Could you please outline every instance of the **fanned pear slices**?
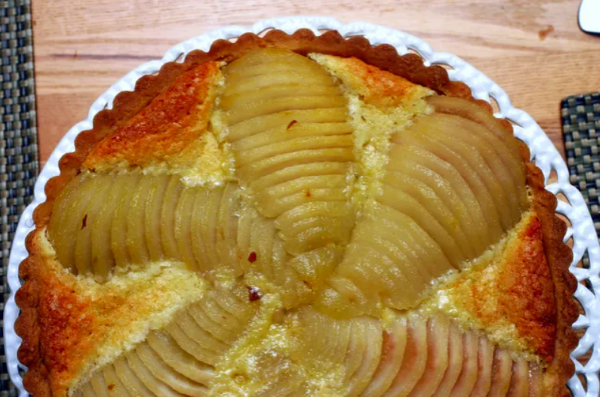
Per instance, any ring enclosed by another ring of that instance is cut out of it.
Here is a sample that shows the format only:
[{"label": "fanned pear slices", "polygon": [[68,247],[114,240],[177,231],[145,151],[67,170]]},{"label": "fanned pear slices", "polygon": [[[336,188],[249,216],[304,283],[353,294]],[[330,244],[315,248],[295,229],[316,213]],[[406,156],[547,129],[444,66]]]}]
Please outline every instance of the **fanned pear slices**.
[{"label": "fanned pear slices", "polygon": [[49,235],[61,264],[79,274],[93,274],[98,280],[106,280],[115,266],[122,267],[166,260],[174,260],[186,263],[191,270],[196,270],[205,274],[216,268],[227,270],[236,276],[242,272],[237,250],[238,229],[237,214],[240,203],[240,189],[232,183],[221,186],[185,187],[178,177],[165,175],[155,176],[137,174],[115,175],[83,173],[72,180],[56,201],[49,227]]},{"label": "fanned pear slices", "polygon": [[[199,284],[197,297],[184,289],[178,309],[161,316],[132,317],[132,335],[116,358],[102,356],[69,392],[84,397],[112,396],[392,397],[543,396],[545,367],[492,343],[499,336],[478,322],[470,330],[465,319],[428,300],[436,287],[495,261],[525,212],[530,215],[524,162],[519,144],[488,111],[467,100],[445,97],[356,59],[307,55],[276,48],[254,49],[221,67],[218,76],[192,111],[202,115],[196,124],[176,127],[201,129],[208,141],[165,159],[165,166],[106,170],[84,169],[67,184],[56,198],[46,233],[67,276],[78,280],[88,276],[98,282],[97,291],[117,287],[127,272],[135,272],[127,282],[143,282],[145,265],[192,274]],[[181,165],[195,163],[229,169],[208,182],[194,180],[197,171],[178,175]],[[153,106],[170,113],[179,102],[166,91]],[[164,138],[147,135],[161,144]],[[147,299],[164,299],[158,294]]]},{"label": "fanned pear slices", "polygon": [[[283,288],[286,307],[298,305],[302,300],[295,291],[316,289],[321,279],[331,273],[339,257],[339,247],[345,246],[352,230],[354,219],[348,183],[351,164],[354,160],[352,130],[346,119],[347,102],[337,84],[325,70],[307,58],[289,51],[274,49],[265,49],[252,52],[224,68],[225,88],[219,103],[228,132],[227,137],[235,155],[236,172],[242,186],[246,186],[259,214],[275,222],[256,227],[259,234],[266,227],[275,227],[272,246],[277,247],[281,238],[285,252],[284,269],[265,266],[253,266],[256,270]],[[259,259],[267,253],[256,253]],[[305,282],[304,287],[293,280]]]},{"label": "fanned pear slices", "polygon": [[311,395],[360,396],[364,397],[449,396],[528,396],[531,389],[539,386],[539,380],[530,380],[526,374],[537,370],[535,365],[520,359],[515,361],[509,352],[494,346],[486,337],[473,331],[462,331],[458,325],[442,315],[423,317],[419,315],[400,316],[384,324],[379,320],[366,316],[355,317],[351,319],[334,319],[309,307],[303,307],[289,313],[292,335],[291,354],[292,362],[302,368],[309,374],[327,374],[328,380],[321,388],[313,389]]},{"label": "fanned pear slices", "polygon": [[334,277],[328,281],[330,288],[323,292],[317,305],[322,310],[336,316],[350,316],[363,313],[375,314],[381,304],[397,309],[409,309],[418,304],[430,291],[431,282],[448,271],[461,269],[495,243],[518,222],[527,204],[522,161],[510,149],[511,145],[502,137],[474,121],[453,114],[435,113],[416,119],[411,127],[393,135],[381,193],[358,220],[345,256]]},{"label": "fanned pear slices", "polygon": [[256,312],[252,304],[239,298],[235,293],[222,288],[211,288],[200,300],[179,312],[165,329],[150,332],[146,340],[108,366],[105,366],[94,374],[89,382],[80,388],[83,396],[104,396],[108,395],[125,396],[207,396],[216,371],[215,367],[225,354],[244,332]]},{"label": "fanned pear slices", "polygon": [[293,313],[296,337],[292,344],[291,359],[310,372],[331,374],[335,381],[327,387],[332,389],[337,394],[347,396],[359,396],[366,387],[376,370],[381,357],[382,333],[382,326],[380,321],[366,316],[345,320],[335,320],[328,316],[317,312],[309,307],[304,307]]}]

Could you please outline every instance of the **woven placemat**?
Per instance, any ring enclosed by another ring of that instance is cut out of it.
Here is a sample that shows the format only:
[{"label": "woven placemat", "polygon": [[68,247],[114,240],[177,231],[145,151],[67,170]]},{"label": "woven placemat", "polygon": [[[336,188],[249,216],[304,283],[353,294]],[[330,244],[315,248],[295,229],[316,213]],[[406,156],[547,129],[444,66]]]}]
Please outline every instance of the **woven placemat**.
[{"label": "woven placemat", "polygon": [[[581,191],[592,215],[596,231],[600,235],[600,203],[599,199],[600,193],[600,92],[568,97],[562,101],[561,106],[563,130],[563,134],[570,176],[570,182]],[[584,258],[584,266],[589,266],[585,262],[587,258]]]},{"label": "woven placemat", "polygon": [[[20,214],[33,198],[33,187],[39,170],[36,122],[30,0],[9,0],[0,2],[0,33],[2,68],[0,75],[1,88],[0,93],[0,115],[2,119],[0,126],[0,232],[2,285],[0,306],[3,310],[8,293],[6,275],[10,247]],[[0,397],[17,396],[17,391],[10,381],[7,371],[4,349],[4,337],[0,341]]]}]

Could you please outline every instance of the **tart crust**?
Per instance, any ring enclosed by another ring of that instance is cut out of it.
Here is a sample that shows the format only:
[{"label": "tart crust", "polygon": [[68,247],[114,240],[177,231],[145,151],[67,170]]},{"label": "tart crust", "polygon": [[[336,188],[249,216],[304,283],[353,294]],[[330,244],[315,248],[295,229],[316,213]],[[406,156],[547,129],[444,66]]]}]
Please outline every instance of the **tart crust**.
[{"label": "tart crust", "polygon": [[[92,130],[82,132],[75,140],[76,152],[64,155],[59,162],[61,174],[49,180],[44,189],[48,200],[36,208],[33,217],[37,228],[26,238],[26,247],[31,255],[20,264],[19,275],[25,282],[16,294],[16,301],[22,312],[15,325],[16,333],[24,339],[18,351],[18,359],[30,369],[24,377],[25,388],[34,395],[43,397],[61,394],[60,386],[50,383],[46,357],[40,352],[40,343],[52,335],[40,335],[40,308],[53,303],[41,301],[46,294],[40,294],[42,286],[51,284],[47,277],[55,277],[44,270],[44,262],[34,238],[35,234],[47,226],[55,199],[67,183],[80,172],[85,160],[98,143],[109,134],[125,124],[143,109],[158,95],[165,90],[182,74],[207,61],[221,61],[230,62],[257,48],[274,46],[292,50],[303,55],[313,52],[355,58],[445,95],[472,100],[491,113],[493,108],[486,102],[473,99],[470,89],[463,82],[451,82],[445,69],[439,66],[426,67],[419,56],[412,54],[400,56],[392,46],[383,44],[374,47],[363,37],[344,38],[333,30],[316,37],[311,31],[303,29],[290,35],[278,30],[269,31],[262,37],[249,33],[243,35],[234,43],[222,39],[214,42],[209,52],[195,51],[189,53],[183,63],[170,62],[164,65],[158,74],[140,78],[133,92],[122,92],[115,98],[113,108],[101,111],[95,116]],[[571,326],[578,314],[578,308],[573,296],[577,282],[568,269],[572,259],[571,249],[562,242],[566,229],[565,223],[555,215],[557,200],[555,196],[544,189],[544,179],[541,172],[530,160],[529,149],[521,142],[521,157],[527,167],[527,183],[531,192],[531,201],[536,213],[540,219],[545,252],[554,285],[554,298],[557,315],[557,338],[553,360],[548,367],[544,379],[544,391],[551,396],[566,396],[570,394],[565,384],[575,371],[569,355],[577,342],[577,336]],[[65,295],[54,299],[61,305],[67,305],[70,291],[65,291]],[[501,120],[508,133],[512,133],[512,126],[507,120]]]}]

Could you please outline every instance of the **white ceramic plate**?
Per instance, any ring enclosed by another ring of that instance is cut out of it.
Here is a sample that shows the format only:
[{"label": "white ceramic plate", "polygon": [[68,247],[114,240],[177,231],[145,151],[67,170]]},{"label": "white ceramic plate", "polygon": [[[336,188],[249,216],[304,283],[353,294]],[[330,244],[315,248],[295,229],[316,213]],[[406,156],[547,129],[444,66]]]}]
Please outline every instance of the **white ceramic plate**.
[{"label": "white ceramic plate", "polygon": [[[598,241],[591,217],[581,193],[569,184],[569,176],[567,167],[557,150],[536,122],[526,112],[514,108],[505,92],[490,79],[471,65],[452,54],[436,52],[424,41],[403,32],[374,24],[360,22],[345,24],[329,17],[289,17],[263,20],[250,27],[232,26],[209,32],[174,46],[161,59],[145,63],[124,76],[96,100],[90,108],[87,119],[71,128],[54,150],[37,180],[34,200],[25,210],[18,224],[9,261],[8,280],[11,292],[4,311],[4,328],[7,365],[11,379],[23,397],[27,395],[19,371],[25,368],[17,361],[17,350],[22,340],[14,333],[14,324],[19,312],[14,300],[15,291],[20,287],[18,268],[21,261],[28,255],[25,246],[25,237],[34,227],[32,216],[34,208],[46,199],[44,188],[49,179],[59,174],[58,162],[63,155],[74,150],[74,138],[82,131],[91,129],[93,117],[105,107],[111,108],[114,97],[122,91],[132,91],[139,77],[157,72],[163,64],[173,61],[195,49],[207,51],[216,39],[234,39],[247,32],[259,33],[272,28],[280,29],[290,34],[301,28],[307,28],[318,34],[325,30],[337,30],[345,37],[358,35],[366,37],[373,45],[386,43],[395,47],[401,55],[413,50],[420,54],[427,64],[441,64],[450,66],[449,75],[452,80],[462,81],[470,87],[475,98],[489,101],[493,97],[500,109],[496,116],[508,119],[515,124],[515,135],[528,145],[537,166],[542,170],[547,181],[551,173],[555,170],[558,180],[545,187],[554,194],[563,193],[570,202],[559,201],[557,212],[567,217],[573,226],[568,229],[565,241],[572,237],[574,242],[572,271],[580,282],[575,295],[585,309],[585,315],[581,315],[573,327],[586,330],[578,346],[572,354],[577,373],[585,376],[587,385],[586,389],[575,375],[569,382],[569,386],[576,397],[598,397],[599,389],[598,374],[600,370],[600,345],[598,341],[600,334],[600,301],[594,291],[600,291],[600,254]],[[589,257],[590,267],[585,269],[575,267],[586,253]],[[586,365],[582,365],[577,359],[592,349],[592,356]],[[583,285],[583,280],[589,280],[590,290]]]}]

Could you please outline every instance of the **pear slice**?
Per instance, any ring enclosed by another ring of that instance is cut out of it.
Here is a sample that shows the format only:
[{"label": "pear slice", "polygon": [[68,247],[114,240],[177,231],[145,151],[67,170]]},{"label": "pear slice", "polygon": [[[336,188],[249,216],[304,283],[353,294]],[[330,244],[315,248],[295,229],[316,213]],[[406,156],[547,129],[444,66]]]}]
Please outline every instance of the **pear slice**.
[{"label": "pear slice", "polygon": [[343,122],[305,122],[296,120],[292,120],[286,125],[281,125],[262,132],[257,133],[236,141],[232,145],[232,149],[237,153],[244,153],[251,150],[256,150],[266,146],[271,146],[288,140],[292,137],[295,139],[315,137],[348,136],[352,134],[353,130],[349,123]]},{"label": "pear slice", "polygon": [[317,66],[314,62],[291,51],[279,48],[262,48],[258,50],[251,51],[228,65],[228,68],[224,69],[224,73],[235,71],[239,68],[242,69],[248,69],[254,66],[265,64],[269,64],[273,62],[301,62],[304,64],[310,64]]},{"label": "pear slice", "polygon": [[426,368],[428,357],[428,345],[427,324],[426,320],[416,317],[411,317],[409,320],[407,344],[401,368],[394,379],[390,387],[384,395],[384,397],[392,397],[407,396],[423,375]]},{"label": "pear slice", "polygon": [[173,397],[180,396],[180,394],[154,376],[151,371],[147,368],[139,357],[136,351],[132,351],[125,356],[128,365],[138,378],[153,394],[168,397]]},{"label": "pear slice", "polygon": [[[58,199],[63,202],[57,204],[60,210],[67,212],[61,225],[61,230],[55,234],[55,248],[58,254],[59,260],[64,267],[73,269],[78,274],[85,274],[92,269],[87,266],[89,262],[77,260],[75,247],[77,239],[78,232],[88,227],[87,223],[86,210],[88,204],[93,197],[98,186],[98,181],[94,175],[86,175],[82,174],[81,181],[78,185],[76,190],[68,193]],[[77,184],[73,181],[69,183]]]},{"label": "pear slice", "polygon": [[[425,148],[412,144],[404,144],[400,145],[392,145],[390,152],[390,157],[400,157],[419,165],[413,172],[417,173],[419,169],[429,170],[447,181],[448,183],[461,199],[469,210],[469,212],[478,224],[487,225],[489,238],[488,243],[497,241],[503,233],[503,229],[500,220],[500,215],[490,194],[481,181],[475,174],[471,173],[464,178],[457,169],[450,163],[443,160]],[[394,164],[389,164],[389,168],[395,170],[403,170],[410,173],[413,168],[403,167],[399,169],[394,168]],[[431,175],[430,181],[438,179],[435,175]],[[400,167],[403,162],[398,162]]]},{"label": "pear slice", "polygon": [[520,149],[517,139],[508,131],[505,128],[499,120],[494,117],[486,110],[472,102],[464,99],[440,95],[441,96],[432,96],[427,98],[428,103],[432,105],[439,112],[456,115],[466,118],[480,124],[493,133],[503,142],[511,153],[518,156]]},{"label": "pear slice", "polygon": [[161,175],[153,178],[146,201],[144,219],[145,225],[145,238],[147,243],[149,254],[150,261],[159,261],[165,257],[161,235],[161,215],[165,196],[165,192],[168,186],[170,178],[169,176]]},{"label": "pear slice", "polygon": [[271,75],[281,71],[299,69],[298,66],[302,66],[303,71],[307,69],[316,73],[323,73],[322,68],[316,63],[291,51],[273,48],[267,48],[251,52],[231,63],[222,71],[228,80],[238,78],[249,78],[262,75]]},{"label": "pear slice", "polygon": [[82,386],[82,388],[75,393],[75,396],[80,397],[78,396],[89,397],[96,397],[96,394],[93,389],[91,385],[92,384],[88,382]]},{"label": "pear slice", "polygon": [[211,337],[226,344],[232,344],[237,339],[238,333],[229,329],[218,322],[219,319],[211,318],[203,309],[201,304],[194,304],[189,306],[187,312],[197,323],[201,325],[202,329],[209,333]]},{"label": "pear slice", "polygon": [[[297,83],[283,84],[265,87],[258,90],[247,91],[235,94],[231,94],[220,98],[219,104],[222,109],[228,111],[236,111],[245,106],[244,102],[251,103],[255,103],[259,101],[273,100],[284,97],[288,97],[291,91],[294,95],[299,98],[314,96],[320,96],[324,97],[333,96],[339,96],[340,92],[339,87],[332,85],[316,85],[310,86],[303,84],[304,82]],[[229,74],[228,79],[229,84],[234,83]]]},{"label": "pear slice", "polygon": [[507,394],[508,397],[525,397],[529,395],[529,373],[530,367],[528,362],[522,359],[514,362],[512,369],[512,374],[510,388]]},{"label": "pear slice", "polygon": [[[286,244],[286,250],[291,254],[296,255],[331,244],[343,244],[348,241],[351,228],[353,221],[349,202],[343,201],[310,201],[299,205],[285,212],[276,219],[275,226],[281,231],[280,235]],[[300,230],[297,234],[292,234],[288,231],[299,230],[295,225],[297,222],[301,222],[305,219],[314,217],[323,218],[329,218],[328,221],[320,223],[310,228],[304,230]]]},{"label": "pear slice", "polygon": [[510,353],[500,349],[496,349],[494,356],[493,373],[493,378],[491,388],[488,394],[491,397],[495,397],[506,396],[510,388],[512,376],[513,361]]},{"label": "pear slice", "polygon": [[379,294],[385,300],[394,300],[396,306],[400,302],[409,301],[405,304],[413,303],[410,298],[416,299],[417,294],[412,287],[407,291],[403,291],[402,294],[392,294],[399,283],[407,283],[411,275],[407,275],[397,271],[393,272],[398,266],[391,258],[381,252],[384,250],[377,246],[372,246],[368,243],[352,247],[347,253],[347,259],[340,264],[340,268],[338,274],[351,280],[363,290],[373,291]]},{"label": "pear slice", "polygon": [[171,388],[175,391],[184,395],[195,396],[202,396],[208,394],[208,388],[184,377],[180,374],[176,372],[163,362],[161,358],[149,347],[147,343],[142,343],[134,350],[141,362],[155,378]]},{"label": "pear slice", "polygon": [[450,226],[447,221],[441,219],[437,219],[428,212],[424,205],[401,190],[385,185],[382,196],[378,198],[378,202],[395,210],[415,220],[418,225],[433,238],[435,242],[442,250],[452,265],[456,266],[467,258],[451,235],[447,231]]},{"label": "pear slice", "polygon": [[205,242],[205,246],[210,247],[207,252],[210,263],[203,265],[206,269],[218,267],[221,263],[216,247],[217,241],[217,234],[219,226],[219,211],[224,189],[224,187],[221,186],[210,189],[206,202],[203,203],[204,206],[202,226],[202,238]]},{"label": "pear slice", "polygon": [[72,215],[72,206],[78,196],[76,194],[80,186],[85,180],[81,174],[65,185],[61,192],[55,200],[48,227],[48,236],[57,254],[58,260],[62,266],[76,273],[77,269],[74,265],[74,261],[73,257],[74,253],[73,249],[72,234],[67,233],[67,229],[66,224],[70,219]]},{"label": "pear slice", "polygon": [[219,259],[215,247],[215,232],[217,227],[216,222],[218,215],[218,210],[223,190],[223,187],[211,187],[207,188],[191,188],[193,199],[191,215],[187,214],[191,219],[190,225],[191,233],[191,243],[196,265],[204,274],[215,267],[219,265]]},{"label": "pear slice", "polygon": [[276,200],[281,200],[295,194],[301,193],[309,197],[313,196],[312,190],[317,189],[324,189],[328,188],[332,190],[346,187],[347,183],[345,175],[318,175],[312,176],[308,176],[300,177],[266,188],[261,192],[259,201],[264,202],[267,208]]},{"label": "pear slice", "polygon": [[450,396],[455,397],[460,397],[470,395],[476,385],[479,373],[478,366],[479,336],[473,331],[467,331],[463,337],[463,351],[464,356],[461,371],[457,381],[452,390]]},{"label": "pear slice", "polygon": [[255,162],[238,169],[238,175],[242,180],[253,181],[288,167],[314,163],[334,162],[347,163],[351,162],[354,158],[352,150],[348,148],[324,148],[322,149],[302,150],[278,155]]},{"label": "pear slice", "polygon": [[351,318],[365,314],[370,314],[375,315],[381,307],[381,298],[376,289],[370,288],[365,288],[363,283],[359,286],[349,277],[335,274],[328,279],[325,286],[316,297],[312,303],[313,307],[323,313],[335,318],[346,319]]},{"label": "pear slice", "polygon": [[462,153],[456,151],[445,143],[426,134],[426,126],[417,121],[403,133],[402,140],[423,148],[431,152],[442,160],[451,164],[468,183],[471,188],[475,191],[479,186],[487,191],[486,195],[492,198],[494,206],[500,215],[500,220],[504,231],[510,230],[514,222],[511,209],[507,206],[505,194],[502,192],[502,188],[493,176],[480,156],[470,160],[464,157],[467,153],[462,150]]},{"label": "pear slice", "polygon": [[479,341],[478,360],[477,358],[478,366],[478,373],[477,382],[473,390],[473,395],[488,395],[492,383],[494,356],[494,347],[485,336],[481,336]]},{"label": "pear slice", "polygon": [[[522,200],[519,196],[517,184],[520,183],[524,188],[524,181],[519,181],[518,175],[513,175],[510,170],[502,160],[497,151],[484,139],[476,134],[470,133],[464,127],[461,119],[455,116],[450,116],[438,114],[428,120],[430,126],[430,133],[458,152],[462,152],[466,159],[466,153],[472,153],[471,159],[481,158],[501,186],[505,192],[506,200],[509,204],[512,211],[517,213],[512,215],[518,219],[519,207]],[[482,166],[476,169],[484,171]],[[524,195],[524,189],[521,189],[521,195]]]},{"label": "pear slice", "polygon": [[[431,133],[430,137],[439,142],[449,150],[453,151],[458,154],[468,162],[472,170],[481,177],[494,198],[496,198],[497,205],[505,206],[510,218],[510,228],[520,217],[519,207],[516,204],[518,200],[512,186],[508,172],[503,166],[497,157],[489,153],[489,164],[481,153],[474,147],[445,133],[445,127],[440,123],[435,121],[435,117],[432,117],[428,122]],[[434,124],[439,124],[437,129]]]},{"label": "pear slice", "polygon": [[149,345],[160,358],[175,371],[197,383],[208,386],[214,377],[214,368],[204,363],[198,361],[191,355],[182,349],[168,333],[164,332],[152,332],[147,336],[147,341]]},{"label": "pear slice", "polygon": [[361,392],[365,389],[376,370],[381,359],[382,333],[382,328],[379,321],[369,317],[366,317],[359,321],[354,320],[350,340],[345,358],[345,370],[346,374],[344,383],[345,387],[344,395],[351,396],[359,396]]},{"label": "pear slice", "polygon": [[463,254],[464,257],[471,258],[478,256],[479,247],[475,250],[472,240],[470,240],[461,226],[460,221],[446,205],[442,199],[438,196],[434,190],[419,180],[399,172],[388,171],[384,179],[384,183],[407,194],[422,205],[424,209],[442,225],[446,231],[453,239],[455,243]]},{"label": "pear slice", "polygon": [[238,215],[241,203],[241,192],[238,186],[232,183],[229,183],[225,185],[218,213],[216,236],[216,250],[219,260],[219,266],[231,269],[233,276],[242,276],[242,271],[236,251],[236,243],[238,231]]},{"label": "pear slice", "polygon": [[[237,329],[240,333],[245,330],[247,325],[255,314],[255,310],[254,306],[250,304],[246,298],[246,295],[240,297],[239,291],[220,287],[216,287],[207,292],[207,299],[202,302],[208,309],[206,310],[211,310],[210,307],[213,303],[215,304],[225,311],[222,315],[222,317],[226,317],[230,320],[222,319],[225,321],[233,321],[234,319],[237,324]],[[218,310],[216,307],[214,310]]]},{"label": "pear slice", "polygon": [[493,148],[497,155],[509,170],[515,186],[518,187],[525,186],[525,167],[518,150],[514,150],[514,146],[506,144],[508,140],[513,141],[513,138],[503,139],[500,138],[484,126],[465,118],[457,116],[438,114],[437,118],[440,118],[450,125],[465,139],[473,139],[477,140],[482,139]]},{"label": "pear slice", "polygon": [[149,251],[144,230],[147,199],[153,182],[154,178],[150,176],[143,176],[132,195],[127,216],[127,234],[126,241],[127,251],[132,264],[142,264],[148,262],[149,258]]},{"label": "pear slice", "polygon": [[284,213],[276,219],[275,224],[279,230],[284,230],[290,227],[295,223],[309,217],[327,216],[334,217],[343,217],[347,215],[348,211],[348,206],[346,203],[333,201],[331,202],[309,202]]},{"label": "pear slice", "polygon": [[[339,274],[354,280],[357,284],[366,289],[373,289],[384,295],[388,299],[393,299],[395,306],[403,306],[400,302],[410,306],[418,297],[420,292],[419,286],[427,282],[417,270],[417,264],[399,247],[394,244],[402,238],[395,235],[398,230],[379,225],[375,222],[360,222],[354,233],[353,240],[348,247],[345,258],[339,268]],[[392,241],[378,236],[389,235]],[[397,289],[402,284],[403,288]]]},{"label": "pear slice", "polygon": [[[115,205],[115,211],[111,226],[111,247],[115,260],[116,266],[123,268],[131,263],[131,259],[127,247],[127,234],[128,220],[130,215],[129,211],[131,202],[131,192],[135,192],[143,177],[139,174],[132,174],[127,176],[130,180],[128,186],[124,186],[119,198]],[[123,194],[126,190],[130,194]]]},{"label": "pear slice", "polygon": [[[415,264],[414,271],[426,280],[437,277],[451,269],[452,265],[438,244],[413,219],[408,216],[388,207],[382,206],[376,206],[376,216],[371,217],[374,223],[381,222],[395,230],[394,235],[398,236],[393,243],[404,252]],[[378,227],[374,224],[374,228]]]},{"label": "pear slice", "polygon": [[108,190],[105,200],[98,212],[91,225],[92,255],[92,265],[94,274],[105,280],[116,264],[111,244],[112,235],[111,232],[112,225],[118,205],[123,196],[129,193],[133,179],[130,175],[116,176]]},{"label": "pear slice", "polygon": [[[309,188],[305,191],[298,192],[275,200],[270,200],[266,198],[259,196],[261,213],[265,214],[265,216],[277,217],[277,216],[302,205],[303,204],[311,202],[336,201],[344,202],[348,201],[348,194],[342,189],[338,187],[332,188]],[[287,234],[290,232],[286,231],[284,232]]]},{"label": "pear slice", "polygon": [[108,389],[108,385],[107,385],[103,375],[101,372],[97,372],[91,377],[90,381],[94,394],[99,397],[109,397]]},{"label": "pear slice", "polygon": [[448,367],[441,382],[435,392],[435,395],[441,397],[447,397],[451,395],[453,387],[457,384],[463,365],[463,360],[466,359],[464,349],[464,336],[460,329],[456,323],[452,323],[450,326],[448,348]]},{"label": "pear slice", "polygon": [[177,249],[180,255],[180,260],[187,264],[192,270],[199,270],[199,268],[193,253],[193,243],[191,230],[192,228],[192,217],[189,215],[193,213],[194,202],[197,194],[198,194],[202,191],[198,189],[189,187],[182,189],[175,213],[175,234],[175,240],[177,244]]},{"label": "pear slice", "polygon": [[248,164],[279,155],[301,150],[312,150],[324,148],[348,148],[350,151],[353,147],[352,135],[332,135],[300,137],[295,137],[295,134],[290,134],[290,139],[253,149],[240,151],[236,153],[236,166],[242,167]]},{"label": "pear slice", "polygon": [[198,361],[214,367],[220,359],[220,355],[215,352],[200,345],[193,336],[189,337],[187,333],[183,331],[179,324],[172,322],[165,329],[169,336],[180,346],[182,350],[194,357]]},{"label": "pear slice", "polygon": [[[336,247],[331,245],[312,250],[299,255],[290,260],[287,265],[293,269],[299,277],[304,285],[308,286],[311,290],[317,290],[321,288],[329,276],[334,272],[335,268],[340,261],[344,250],[340,247]],[[277,269],[273,267],[273,273],[276,273]],[[277,249],[275,245],[273,251]]]},{"label": "pear slice", "polygon": [[280,234],[285,242],[286,250],[292,255],[297,256],[307,252],[325,247],[331,244],[336,245],[343,245],[348,240],[352,224],[352,219],[342,218],[334,218],[324,222],[319,222],[319,224],[301,231],[294,235],[290,235],[282,232]]},{"label": "pear slice", "polygon": [[295,315],[295,325],[291,356],[292,360],[300,362],[302,366],[311,370],[335,373],[335,383],[344,391],[340,391],[341,395],[356,396],[364,389],[375,371],[380,360],[382,337],[382,330],[380,321],[369,317],[361,317],[345,320],[336,320],[315,311],[309,307],[303,307]]},{"label": "pear slice", "polygon": [[131,368],[126,360],[124,356],[120,356],[114,361],[113,365],[115,369],[115,372],[127,390],[130,395],[135,396],[140,396],[145,397],[150,396],[154,396],[154,393],[150,391],[138,377],[134,371]]},{"label": "pear slice", "polygon": [[[93,267],[94,259],[92,255],[92,245],[97,244],[92,239],[92,231],[96,220],[99,214],[101,208],[104,203],[107,192],[114,177],[110,175],[99,175],[93,178],[93,192],[86,206],[82,207],[83,211],[83,220],[80,228],[74,233],[73,237],[75,240],[75,251],[74,260],[79,274],[93,273]],[[104,246],[104,250],[108,252],[108,246]],[[81,194],[86,194],[82,187]]]},{"label": "pear slice", "polygon": [[271,132],[274,128],[283,131],[293,130],[294,126],[298,126],[309,123],[319,124],[330,123],[345,123],[347,119],[347,111],[345,107],[336,107],[333,108],[293,110],[289,110],[265,116],[253,118],[229,127],[229,132],[227,136],[227,140],[232,143],[255,136],[258,137]]},{"label": "pear slice", "polygon": [[290,356],[293,361],[299,362],[308,369],[317,371],[330,370],[340,361],[340,356],[344,357],[350,336],[351,324],[350,320],[334,320],[325,315],[314,310],[310,307],[303,307],[292,313],[292,320],[293,327]]},{"label": "pear slice", "polygon": [[[252,76],[251,78],[235,79],[238,81],[226,81],[226,88],[223,95],[226,98],[232,95],[237,95],[257,90],[261,90],[267,87],[282,85],[292,85],[296,84],[311,85],[330,86],[333,82],[331,77],[326,74],[322,74],[293,71],[287,71],[274,75],[266,75]],[[293,90],[289,92],[294,93]]]},{"label": "pear slice", "polygon": [[[226,66],[223,70],[226,82],[223,96],[284,84],[300,83],[306,85],[333,85],[333,79],[326,71],[314,62],[305,57],[288,50],[278,49],[260,49],[252,52]],[[276,70],[276,73],[266,71],[270,69]]]},{"label": "pear slice", "polygon": [[190,314],[189,308],[177,314],[176,321],[178,326],[182,329],[185,334],[202,347],[214,353],[216,357],[221,355],[229,349],[229,344],[218,338],[209,331],[208,326],[204,323],[199,323],[195,317]]},{"label": "pear slice", "polygon": [[113,385],[113,387],[108,387],[108,395],[116,397],[125,396],[129,395],[125,386],[116,373],[115,369],[113,365],[107,365],[102,371],[105,381],[109,385]]},{"label": "pear slice", "polygon": [[[489,228],[477,200],[469,189],[466,193],[459,194],[457,190],[449,181],[433,170],[422,164],[422,160],[411,151],[411,147],[404,146],[400,152],[396,155],[396,159],[389,162],[388,167],[390,175],[400,174],[424,184],[429,189],[441,200],[446,208],[450,211],[457,221],[460,227],[461,232],[467,237],[470,243],[474,245],[479,249],[486,247],[495,240],[490,237]],[[470,207],[463,201],[463,197],[469,200]],[[498,234],[502,234],[498,223]]]},{"label": "pear slice", "polygon": [[258,216],[257,211],[252,207],[242,205],[239,211],[237,242],[236,246],[237,248],[237,255],[243,272],[246,273],[249,271],[248,260],[251,254],[250,242],[252,231],[252,225],[254,221]]},{"label": "pear slice", "polygon": [[272,280],[274,276],[271,264],[273,259],[273,245],[276,238],[276,230],[273,221],[257,216],[254,220],[251,227],[252,233],[250,234],[249,251],[247,255],[242,259],[246,261],[247,268],[250,273],[255,272],[264,276],[269,280]]},{"label": "pear slice", "polygon": [[320,163],[304,164],[293,166],[280,170],[251,183],[250,187],[258,195],[269,194],[269,188],[286,183],[287,185],[303,178],[325,176],[339,175],[345,178],[345,174],[348,170],[348,164],[335,162],[318,162]]},{"label": "pear slice", "polygon": [[424,375],[415,386],[409,395],[411,397],[436,395],[436,391],[443,378],[448,366],[449,340],[449,332],[450,324],[447,318],[440,316],[435,316],[428,321],[428,345],[427,362]]},{"label": "pear slice", "polygon": [[160,218],[160,237],[162,244],[162,248],[166,258],[176,259],[180,260],[181,256],[175,235],[175,231],[176,213],[181,194],[184,189],[184,187],[177,176],[172,176],[169,179],[164,195]]},{"label": "pear slice", "polygon": [[370,382],[360,395],[362,397],[375,397],[383,395],[390,386],[395,376],[401,367],[404,356],[407,340],[407,322],[405,318],[401,318],[391,324],[383,333],[381,358],[377,368]]},{"label": "pear slice", "polygon": [[[290,96],[275,98],[246,101],[246,98],[241,98],[242,103],[235,107],[227,114],[226,119],[229,125],[235,125],[241,122],[257,117],[265,116],[291,110],[339,108],[345,106],[347,100],[338,93],[338,95],[316,96]],[[310,83],[312,79],[308,78],[306,83]],[[315,81],[315,85],[321,82]],[[299,76],[300,80],[303,77]]]},{"label": "pear slice", "polygon": [[246,327],[253,315],[253,310],[248,302],[242,302],[230,291],[221,288],[208,291],[204,299],[196,303],[210,319],[231,334],[236,338],[245,331]]},{"label": "pear slice", "polygon": [[214,193],[213,189],[197,188],[193,188],[193,201],[191,214],[188,215],[191,217],[190,227],[192,247],[195,265],[205,274],[218,264],[211,258],[210,254],[214,254],[213,249],[212,242],[207,240],[203,234],[205,229],[209,226],[205,224],[206,211],[210,214],[214,213],[215,208],[210,206],[215,202],[211,199]]}]

